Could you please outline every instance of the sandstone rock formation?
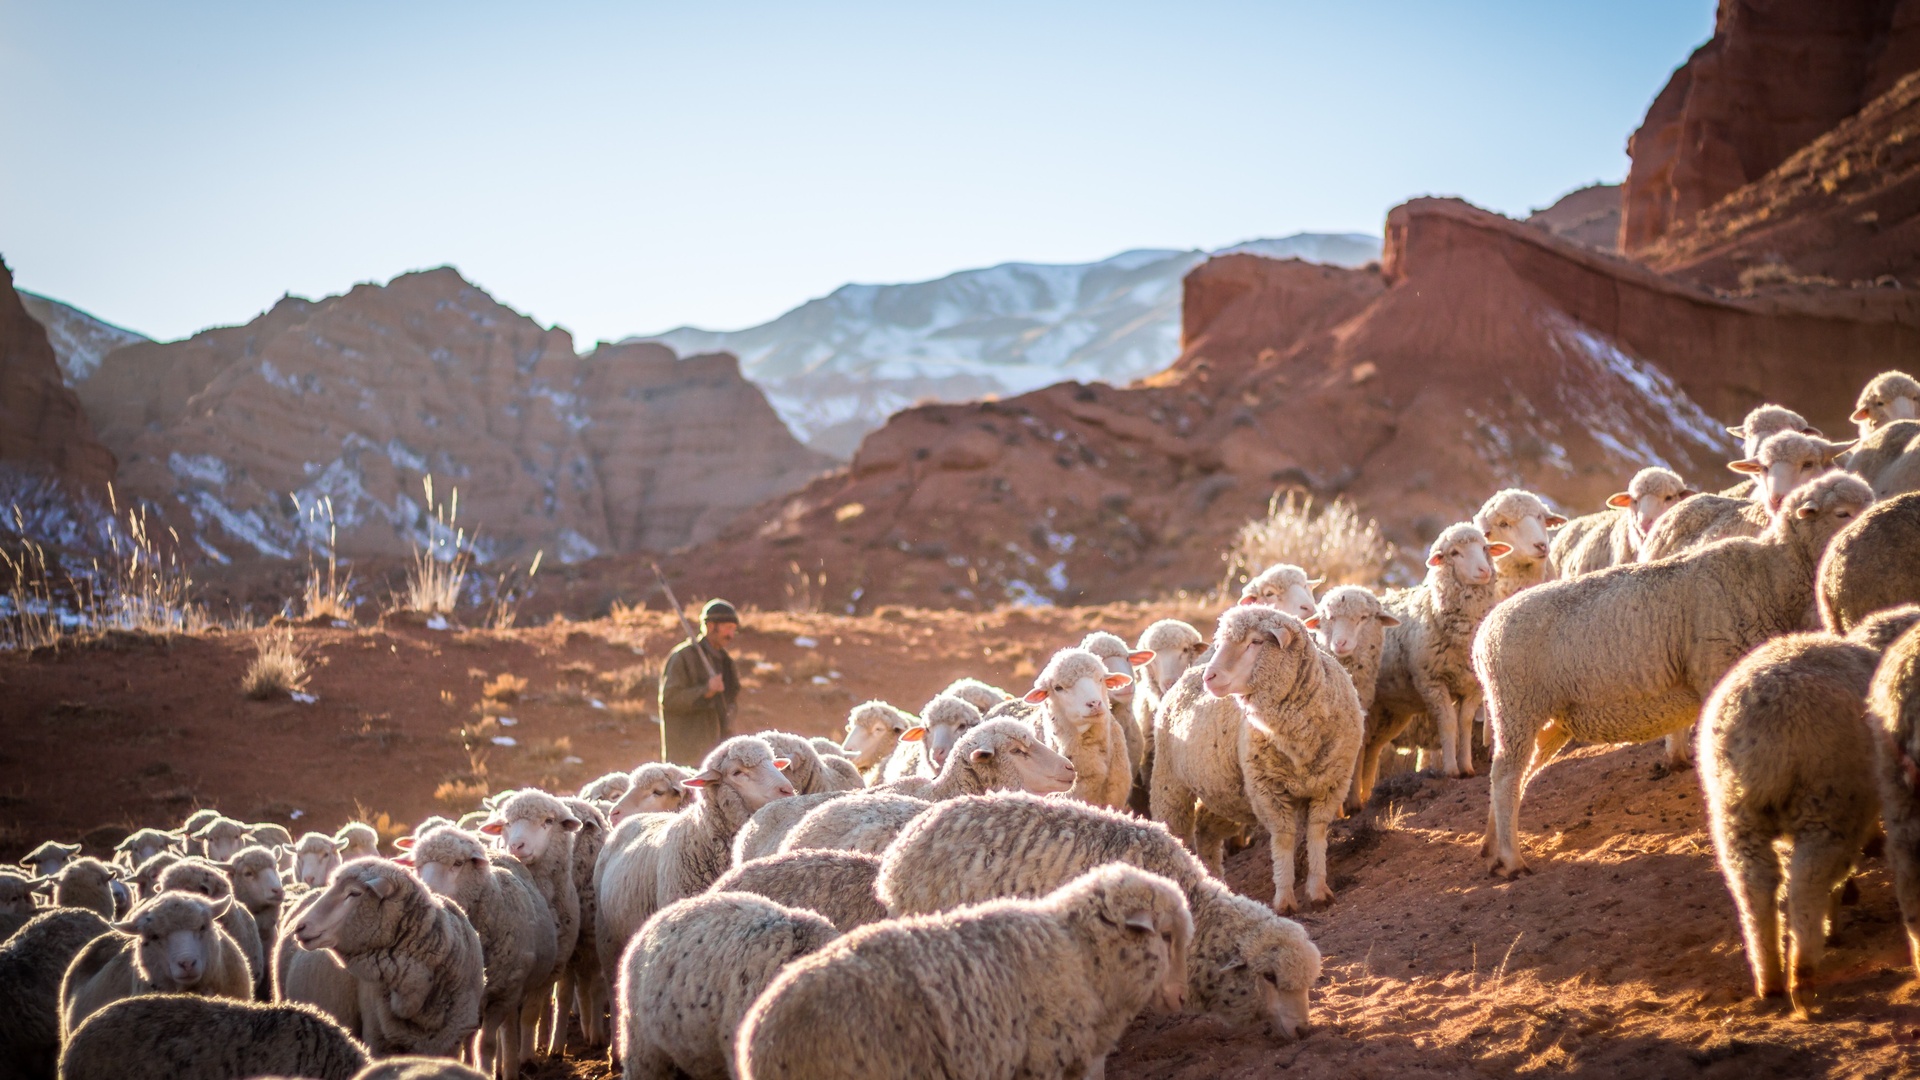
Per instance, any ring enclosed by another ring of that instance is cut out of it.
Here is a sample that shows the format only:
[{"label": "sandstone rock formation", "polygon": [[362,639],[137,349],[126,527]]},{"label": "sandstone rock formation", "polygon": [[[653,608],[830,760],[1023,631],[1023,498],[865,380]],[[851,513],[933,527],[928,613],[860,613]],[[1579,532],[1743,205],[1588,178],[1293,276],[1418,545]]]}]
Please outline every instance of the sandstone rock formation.
[{"label": "sandstone rock formation", "polygon": [[1621,215],[1621,186],[1616,184],[1594,184],[1571,191],[1548,207],[1534,212],[1526,219],[1527,223],[1561,237],[1601,251],[1618,252]]},{"label": "sandstone rock formation", "polygon": [[97,437],[74,392],[66,387],[45,328],[28,314],[13,286],[12,271],[0,261],[0,468],[16,476],[56,480],[72,494],[101,490],[114,477],[115,457]]},{"label": "sandstone rock formation", "polygon": [[44,326],[67,384],[72,386],[84,381],[96,370],[106,354],[118,348],[150,340],[142,334],[114,325],[64,302],[22,290],[19,296],[28,313]]},{"label": "sandstone rock formation", "polygon": [[729,355],[678,359],[662,346],[615,346],[576,356],[571,337],[501,305],[446,267],[316,301],[287,297],[248,325],[208,330],[182,342],[131,345],[112,352],[79,391],[107,443],[121,455],[123,492],[155,501],[180,532],[212,557],[295,555],[304,536],[325,539],[296,514],[290,492],[306,505],[331,497],[344,555],[402,555],[429,533],[421,477],[431,472],[441,501],[457,486],[460,518],[483,557],[530,558],[537,548],[565,563],[611,551],[664,550],[707,537],[741,509],[799,486],[829,462],[796,442]]},{"label": "sandstone rock formation", "polygon": [[1920,0],[1720,0],[1714,36],[1677,69],[1628,143],[1632,164],[1625,186],[1621,247],[1631,253],[1646,248],[1735,190],[1761,178],[1794,153],[1891,88],[1903,75],[1920,67]]}]

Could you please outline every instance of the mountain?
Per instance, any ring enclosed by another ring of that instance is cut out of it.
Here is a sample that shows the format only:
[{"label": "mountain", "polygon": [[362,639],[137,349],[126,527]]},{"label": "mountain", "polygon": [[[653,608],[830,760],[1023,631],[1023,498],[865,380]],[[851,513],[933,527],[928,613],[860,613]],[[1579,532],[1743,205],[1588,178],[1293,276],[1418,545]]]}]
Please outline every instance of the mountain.
[{"label": "mountain", "polygon": [[297,554],[306,538],[325,542],[325,528],[301,520],[290,494],[304,507],[331,498],[343,555],[403,555],[437,529],[423,498],[422,477],[433,475],[437,501],[459,488],[459,517],[483,558],[530,558],[537,548],[565,563],[608,552],[661,551],[712,536],[742,509],[796,488],[830,463],[797,443],[730,355],[679,358],[659,344],[609,346],[578,356],[567,331],[539,326],[444,266],[315,301],[286,297],[247,325],[210,329],[178,343],[136,343],[111,352],[77,390],[107,444],[120,456],[120,491],[155,504],[180,534],[218,562],[237,556]]},{"label": "mountain", "polygon": [[82,310],[57,300],[22,290],[18,295],[28,314],[45,327],[67,385],[77,385],[91,376],[108,353],[117,348],[151,340],[143,335],[106,322]]},{"label": "mountain", "polygon": [[1526,219],[1526,223],[1597,250],[1617,253],[1621,214],[1621,185],[1595,184],[1571,191],[1548,207],[1534,212]]},{"label": "mountain", "polygon": [[[103,488],[114,476],[115,457],[96,436],[74,393],[65,384],[46,330],[30,316],[14,286],[11,270],[0,261],[0,480],[7,484],[5,496],[11,503],[31,487],[42,497],[66,498],[39,486],[50,479],[68,490],[66,496]],[[11,520],[0,528],[11,532]]]},{"label": "mountain", "polygon": [[[725,350],[739,356],[744,374],[763,389],[793,431],[813,448],[843,459],[850,456],[862,437],[901,409],[925,400],[956,402],[1018,394],[1066,380],[1122,384],[1165,368],[1179,352],[1180,282],[1186,273],[1209,257],[1204,251],[1132,250],[1092,264],[1013,263],[955,273],[933,281],[894,285],[847,285],[762,325],[738,331],[711,331],[688,327],[630,341],[657,341],[682,354]],[[1240,252],[1355,267],[1379,258],[1380,240],[1360,234],[1300,234],[1292,237],[1249,241],[1217,254]]]}]

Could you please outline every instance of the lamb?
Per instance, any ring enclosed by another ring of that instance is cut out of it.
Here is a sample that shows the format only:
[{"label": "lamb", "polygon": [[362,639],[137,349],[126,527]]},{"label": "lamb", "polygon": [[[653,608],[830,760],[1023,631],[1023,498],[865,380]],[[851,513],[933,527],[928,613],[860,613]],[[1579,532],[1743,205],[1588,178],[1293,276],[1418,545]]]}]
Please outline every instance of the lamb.
[{"label": "lamb", "polygon": [[1920,493],[1911,493],[1876,502],[1860,519],[1833,539],[1819,565],[1819,606],[1822,622],[1831,633],[1846,633],[1876,611],[1920,601]]},{"label": "lamb", "polygon": [[1458,523],[1442,531],[1429,548],[1426,577],[1420,586],[1387,594],[1383,605],[1399,623],[1385,631],[1373,703],[1367,719],[1366,735],[1346,807],[1355,813],[1369,800],[1377,776],[1380,753],[1408,726],[1414,716],[1424,713],[1434,722],[1440,746],[1440,766],[1450,777],[1474,776],[1471,742],[1473,720],[1483,691],[1469,666],[1473,637],[1497,599],[1494,561],[1509,551],[1506,544],[1490,541],[1471,523]]},{"label": "lamb", "polygon": [[156,854],[173,849],[178,839],[172,834],[158,829],[140,829],[130,834],[114,848],[115,860],[131,871]]},{"label": "lamb", "polygon": [[[1739,661],[1712,691],[1699,724],[1699,759],[1711,830],[1723,875],[1734,900],[1758,997],[1789,994],[1797,1012],[1810,1012],[1814,976],[1824,952],[1830,907],[1876,821],[1877,797],[1869,767],[1874,745],[1862,716],[1879,656],[1874,649],[1827,634],[1795,634],[1768,641]],[[1791,846],[1785,869],[1788,933],[1792,942],[1791,975],[1783,975],[1780,913],[1776,904],[1784,867],[1774,844],[1783,839]]]},{"label": "lamb", "polygon": [[[1152,793],[1153,815],[1192,847],[1199,802],[1215,817],[1236,824],[1261,824],[1270,833],[1276,913],[1295,911],[1294,854],[1301,816],[1307,820],[1307,902],[1326,903],[1334,897],[1326,882],[1326,833],[1349,789],[1365,728],[1356,690],[1337,660],[1314,646],[1305,625],[1290,616],[1266,607],[1235,607],[1222,616],[1215,637],[1215,655],[1206,668],[1183,675],[1163,707],[1155,740],[1159,748]],[[1237,709],[1197,709],[1204,696],[1215,700],[1232,696]],[[1201,858],[1219,859],[1219,848],[1208,843]]]},{"label": "lamb", "polygon": [[251,959],[259,996],[264,1000],[270,991],[270,974],[263,960],[275,943],[285,892],[278,871],[278,857],[275,852],[256,845],[244,848],[229,860],[218,865],[227,874],[236,901],[254,918],[259,950],[246,950]]},{"label": "lamb", "polygon": [[[1186,967],[1194,927],[1185,897],[1174,881],[1130,866],[1105,866],[1083,874],[1038,900],[1002,899],[943,914],[877,924],[854,932],[783,969],[745,1017],[738,1040],[741,1077],[844,1077],[849,1059],[870,1076],[1100,1076],[1125,1027],[1151,1002],[1163,1011],[1178,1011],[1185,998]],[[820,1054],[822,1044],[839,1048],[835,1054]]]},{"label": "lamb", "polygon": [[1487,691],[1495,737],[1488,834],[1483,849],[1496,874],[1511,876],[1527,870],[1517,844],[1519,804],[1527,781],[1570,739],[1609,743],[1641,741],[1683,729],[1695,720],[1716,683],[1744,653],[1767,639],[1800,629],[1813,602],[1814,570],[1830,538],[1873,502],[1871,493],[1859,478],[1839,472],[1816,480],[1791,493],[1769,530],[1758,538],[1732,538],[1668,560],[1612,568],[1581,578],[1544,585],[1494,609],[1473,645],[1473,665]]},{"label": "lamb", "polygon": [[123,1000],[105,1008],[75,1032],[61,1055],[59,1073],[62,1080],[226,1080],[277,1073],[319,1080],[351,1080],[368,1062],[368,1050],[332,1019],[309,1007],[286,1004],[262,1004],[194,996],[150,995]]},{"label": "lamb", "polygon": [[1046,705],[1038,724],[1044,738],[1072,761],[1076,776],[1068,796],[1095,805],[1118,808],[1126,806],[1132,785],[1132,770],[1125,738],[1111,710],[1109,692],[1132,683],[1132,675],[1111,672],[1098,656],[1084,649],[1070,648],[1057,651],[1035,678],[1033,688],[1021,700],[1030,705]]},{"label": "lamb", "polygon": [[850,711],[846,724],[847,735],[843,745],[867,783],[871,785],[893,777],[886,776],[887,768],[904,733],[915,725],[914,718],[884,701],[872,700],[859,705]]},{"label": "lamb", "polygon": [[80,857],[82,852],[82,845],[70,845],[49,841],[41,844],[20,860],[20,864],[30,869],[36,878],[47,878],[55,875],[70,862]]},{"label": "lamb", "polygon": [[1857,400],[1856,408],[1849,418],[1858,425],[1859,438],[1865,439],[1885,425],[1898,420],[1920,420],[1920,382],[1903,372],[1887,371],[1877,376],[1864,387]]},{"label": "lamb", "polygon": [[[1109,632],[1097,631],[1086,635],[1079,647],[1092,653],[1103,661],[1109,671],[1134,677],[1136,669],[1150,662],[1154,655],[1150,650],[1129,648],[1123,639]],[[1132,721],[1135,683],[1109,690],[1110,706],[1115,721],[1126,743],[1131,774],[1137,778],[1143,765],[1147,738]]]},{"label": "lamb", "polygon": [[674,812],[683,808],[691,795],[683,782],[693,774],[692,770],[670,763],[646,763],[629,773],[630,787],[606,812],[610,830],[631,815],[643,813]]},{"label": "lamb", "polygon": [[26,1080],[54,1077],[60,1046],[60,987],[64,975],[74,957],[93,940],[112,932],[109,923],[91,911],[62,908],[39,914],[0,945],[0,1075]]},{"label": "lamb", "polygon": [[[499,837],[508,854],[525,866],[547,905],[556,928],[557,963],[553,976],[562,982],[583,930],[581,898],[575,879],[573,844],[583,822],[565,802],[539,789],[521,789],[502,799],[479,829],[482,834]],[[558,999],[555,1013],[545,1021],[549,1038],[546,1051],[558,1054],[564,1046],[566,1014],[571,1007],[570,994]],[[537,992],[543,1001],[548,993],[543,987]]]},{"label": "lamb", "polygon": [[971,677],[963,677],[953,681],[940,693],[966,701],[984,714],[995,706],[1012,698],[1012,694],[1000,688]]},{"label": "lamb", "polygon": [[358,980],[362,1035],[374,1054],[413,1053],[451,1055],[479,1029],[484,992],[484,965],[479,937],[458,906],[437,897],[402,865],[376,858],[350,861],[337,870],[327,889],[291,928],[301,949],[332,951]]},{"label": "lamb", "polygon": [[[201,857],[191,857],[168,867],[160,875],[159,886],[162,894],[171,891],[192,893],[216,902],[234,897],[233,884],[222,867]],[[257,921],[244,904],[234,903],[224,908],[221,917],[222,926],[237,944],[246,960],[250,972],[256,975],[264,971],[263,944]]]},{"label": "lamb", "polygon": [[80,857],[67,862],[53,875],[36,879],[36,884],[51,884],[54,905],[62,907],[84,908],[109,919],[117,917],[114,891],[115,871],[110,865],[89,857]]},{"label": "lamb", "polygon": [[1321,647],[1336,658],[1349,677],[1358,697],[1363,716],[1372,710],[1386,629],[1400,625],[1400,620],[1389,612],[1380,598],[1361,586],[1339,586],[1321,597],[1316,613],[1303,624],[1314,631]]},{"label": "lamb", "polygon": [[361,858],[379,858],[379,835],[372,826],[361,822],[351,822],[341,828],[335,837],[343,862]]},{"label": "lamb", "polygon": [[1522,489],[1509,488],[1497,492],[1483,503],[1472,520],[1490,542],[1508,545],[1510,552],[1496,561],[1496,596],[1499,601],[1551,578],[1549,531],[1566,525],[1567,518],[1552,511],[1540,497]]},{"label": "lamb", "polygon": [[676,814],[641,814],[622,821],[609,837],[598,864],[594,883],[599,902],[599,918],[595,931],[603,972],[615,972],[626,945],[651,914],[674,901],[701,892],[729,867],[733,837],[755,811],[775,800],[794,796],[780,770],[788,763],[776,757],[766,741],[750,736],[734,736],[709,753],[699,773],[684,782],[696,791],[694,805]]},{"label": "lamb", "polygon": [[1610,496],[1604,512],[1577,518],[1556,533],[1549,554],[1553,577],[1566,578],[1638,560],[1641,546],[1656,522],[1677,503],[1699,493],[1687,487],[1681,477],[1669,469],[1652,465],[1637,472],[1625,491]]},{"label": "lamb", "polygon": [[[698,1080],[723,1080],[738,1075],[735,1037],[751,1005],[784,966],[821,949],[840,935],[833,925],[814,912],[789,908],[748,892],[711,892],[672,903],[650,918],[623,956],[616,1009],[616,1049],[626,1080],[670,1080],[683,1074]],[[839,1048],[815,1047],[816,1058],[839,1060]]]},{"label": "lamb", "polygon": [[1076,875],[1115,861],[1172,878],[1184,891],[1194,918],[1195,935],[1188,959],[1190,1007],[1236,1027],[1262,1026],[1283,1042],[1304,1036],[1309,1026],[1309,989],[1321,972],[1321,957],[1303,928],[1255,901],[1233,894],[1160,824],[1069,801],[1014,793],[962,798],[939,804],[909,825],[883,856],[878,891],[893,917],[938,912],[999,897],[1035,897],[1057,888]]},{"label": "lamb", "polygon": [[931,780],[944,767],[950,753],[962,736],[983,722],[983,713],[967,700],[941,693],[929,700],[920,712],[920,730],[901,733],[902,746],[895,751],[895,758],[902,762],[899,779]]},{"label": "lamb", "polygon": [[247,825],[232,818],[217,816],[191,834],[191,838],[201,845],[200,853],[213,862],[223,862],[230,858],[246,845]]},{"label": "lamb", "polygon": [[323,888],[332,872],[342,861],[337,843],[333,838],[319,832],[308,832],[301,837],[293,849],[294,859],[293,875],[298,883],[312,889]]},{"label": "lamb", "polygon": [[1920,764],[1920,670],[1920,629],[1910,629],[1888,648],[1873,678],[1867,700],[1874,755],[1873,774],[1887,836],[1886,852],[1914,964],[1920,968]]},{"label": "lamb", "polygon": [[1735,499],[1714,495],[1697,495],[1681,501],[1651,529],[1641,546],[1639,561],[1650,562],[1732,536],[1756,536],[1763,532],[1788,493],[1832,468],[1834,460],[1854,444],[1829,442],[1817,436],[1788,431],[1768,436],[1751,457],[1730,462],[1729,469],[1757,477],[1749,498]]},{"label": "lamb", "polygon": [[110,1003],[130,996],[153,993],[200,994],[250,999],[254,980],[238,946],[219,924],[218,919],[232,899],[211,903],[199,896],[183,893],[164,893],[139,905],[124,921],[113,924],[114,933],[97,938],[78,953],[61,983],[61,1032],[68,1038],[88,1018]]},{"label": "lamb", "polygon": [[490,1074],[500,1062],[509,1077],[533,1057],[535,1029],[558,965],[557,936],[551,910],[527,868],[509,856],[491,856],[478,839],[453,827],[436,827],[409,844],[408,857],[426,888],[460,906],[478,936],[485,972],[479,1036],[474,1059]]},{"label": "lamb", "polygon": [[715,881],[709,892],[741,892],[757,894],[785,906],[817,912],[843,933],[889,917],[885,905],[880,902],[876,889],[880,866],[880,857],[860,852],[837,850],[800,850],[781,853],[737,866]]},{"label": "lamb", "polygon": [[1017,790],[1046,794],[1068,791],[1074,783],[1075,766],[1066,758],[1046,745],[1027,723],[1002,718],[988,722],[968,732],[955,747],[938,777],[914,796],[877,790],[823,803],[801,819],[781,842],[780,852],[810,849],[846,850],[876,854],[883,851],[905,825],[934,802],[992,791]]},{"label": "lamb", "polygon": [[577,795],[581,798],[601,805],[603,810],[618,802],[631,788],[632,778],[628,772],[612,772],[597,778],[582,787]]}]

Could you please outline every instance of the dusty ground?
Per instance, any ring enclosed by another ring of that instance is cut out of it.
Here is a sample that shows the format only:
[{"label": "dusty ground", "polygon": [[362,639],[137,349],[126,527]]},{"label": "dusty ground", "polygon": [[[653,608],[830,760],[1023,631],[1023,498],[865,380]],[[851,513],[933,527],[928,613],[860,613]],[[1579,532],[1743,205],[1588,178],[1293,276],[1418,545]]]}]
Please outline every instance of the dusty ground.
[{"label": "dusty ground", "polygon": [[[1535,873],[1509,885],[1485,876],[1477,854],[1486,808],[1485,780],[1451,781],[1412,774],[1389,779],[1368,815],[1338,825],[1331,859],[1337,901],[1303,919],[1328,958],[1312,1037],[1291,1047],[1222,1031],[1200,1018],[1151,1019],[1136,1025],[1109,1066],[1111,1077],[1359,1077],[1547,1072],[1613,1076],[1893,1076],[1920,1068],[1920,1007],[1884,862],[1867,859],[1828,960],[1823,1017],[1808,1023],[1752,998],[1731,904],[1713,863],[1695,774],[1657,775],[1658,748],[1587,748],[1565,755],[1533,785],[1523,816]],[[10,860],[44,837],[107,842],[132,825],[172,822],[200,804],[254,819],[331,829],[359,807],[401,825],[450,805],[434,797],[441,785],[572,784],[649,758],[657,749],[649,677],[677,633],[661,613],[556,625],[494,634],[395,627],[293,629],[312,669],[313,704],[248,702],[236,690],[260,632],[111,644],[35,657],[0,655],[0,856]],[[863,618],[755,613],[737,651],[750,672],[743,723],[821,735],[837,731],[849,703],[878,695],[912,707],[960,673],[1017,685],[1050,650],[1100,625],[1131,635],[1171,606],[976,613],[887,610]],[[1270,865],[1263,843],[1229,860],[1231,884],[1257,898],[1271,896]],[[549,1062],[542,1077],[606,1077],[604,1061]]]}]

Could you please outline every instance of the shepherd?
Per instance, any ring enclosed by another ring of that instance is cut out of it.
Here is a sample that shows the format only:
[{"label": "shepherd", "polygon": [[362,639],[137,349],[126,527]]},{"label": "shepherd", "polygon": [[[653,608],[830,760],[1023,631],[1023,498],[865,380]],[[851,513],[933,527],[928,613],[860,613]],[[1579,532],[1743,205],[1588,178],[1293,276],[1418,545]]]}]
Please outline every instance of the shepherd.
[{"label": "shepherd", "polygon": [[700,636],[678,644],[667,657],[660,682],[659,707],[662,720],[662,760],[699,764],[713,748],[732,734],[728,725],[741,687],[732,657],[727,651],[739,628],[738,610],[725,600],[713,599],[702,608]]}]

